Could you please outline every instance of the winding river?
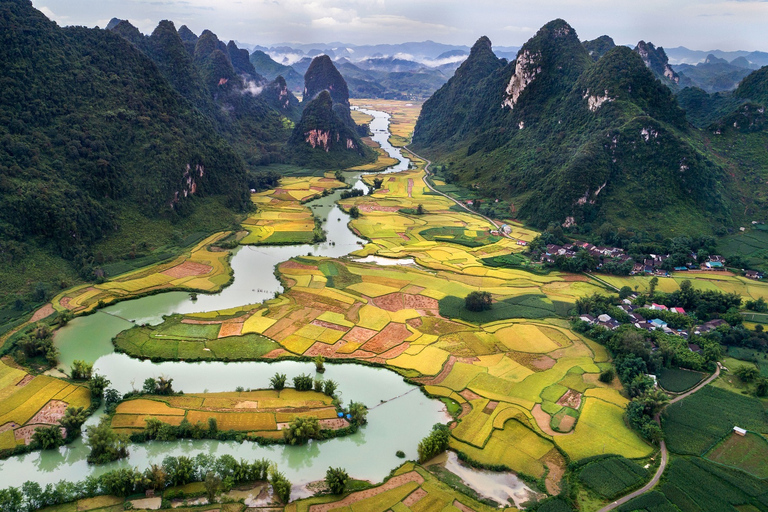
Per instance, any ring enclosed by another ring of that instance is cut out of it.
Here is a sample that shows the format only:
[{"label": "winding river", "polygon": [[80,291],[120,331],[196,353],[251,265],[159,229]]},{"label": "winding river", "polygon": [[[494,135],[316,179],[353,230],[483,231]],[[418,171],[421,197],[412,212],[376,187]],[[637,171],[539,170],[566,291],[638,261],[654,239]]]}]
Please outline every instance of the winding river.
[{"label": "winding river", "polygon": [[[249,442],[194,441],[158,442],[131,445],[129,459],[97,467],[86,464],[88,449],[81,439],[59,449],[27,454],[0,461],[1,487],[18,486],[30,479],[44,485],[64,480],[76,481],[120,467],[145,468],[169,455],[225,454],[252,459],[264,457],[276,463],[297,488],[307,482],[322,479],[328,466],[343,467],[355,478],[379,481],[402,462],[394,453],[401,449],[409,459],[416,459],[418,442],[429,432],[433,424],[449,420],[442,402],[426,398],[415,386],[405,383],[399,375],[388,370],[353,364],[327,364],[324,377],[337,381],[343,402],[361,401],[369,407],[369,424],[351,436],[298,446],[263,446]],[[163,315],[217,310],[260,302],[283,290],[272,270],[276,264],[297,255],[345,256],[365,243],[347,228],[349,217],[335,204],[342,191],[337,192],[308,204],[328,232],[328,241],[320,244],[276,247],[246,246],[236,250],[231,262],[235,277],[234,282],[219,294],[202,295],[194,302],[186,292],[172,292],[124,302],[105,308],[90,316],[76,318],[56,334],[55,342],[61,353],[61,369],[67,369],[75,358],[94,362],[94,370],[108,377],[113,387],[122,393],[141,387],[145,378],[163,375],[173,379],[174,388],[186,392],[231,391],[240,386],[247,388],[267,388],[269,377],[279,371],[289,378],[302,373],[314,374],[314,364],[298,362],[173,362],[155,363],[135,359],[114,352],[111,340],[116,334],[138,323],[160,323]],[[409,161],[388,142],[389,115],[383,112],[361,109],[375,118],[370,124],[374,139],[391,156],[399,162],[384,173],[397,172],[408,168]],[[367,189],[360,179],[361,173],[346,172],[344,178],[356,188]],[[86,424],[95,424],[104,413],[100,410]]]}]

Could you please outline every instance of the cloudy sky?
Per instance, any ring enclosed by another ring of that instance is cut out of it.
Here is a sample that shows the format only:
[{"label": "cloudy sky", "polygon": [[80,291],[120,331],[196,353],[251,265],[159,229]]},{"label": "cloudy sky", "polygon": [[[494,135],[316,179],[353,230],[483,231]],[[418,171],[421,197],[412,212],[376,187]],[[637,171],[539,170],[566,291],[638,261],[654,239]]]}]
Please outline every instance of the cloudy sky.
[{"label": "cloudy sky", "polygon": [[521,45],[543,24],[554,18],[563,18],[576,29],[582,39],[591,39],[607,33],[620,44],[633,44],[642,39],[666,47],[684,46],[700,50],[768,50],[768,0],[521,0],[132,0],[32,0],[34,6],[61,25],[105,26],[112,17],[128,19],[144,33],[150,33],[160,20],[171,19],[178,26],[185,24],[198,34],[207,27],[224,40],[232,39],[245,43],[268,45],[281,42],[344,42],[356,44],[368,44],[431,40],[446,43],[471,45],[480,35],[488,35],[496,46]]}]

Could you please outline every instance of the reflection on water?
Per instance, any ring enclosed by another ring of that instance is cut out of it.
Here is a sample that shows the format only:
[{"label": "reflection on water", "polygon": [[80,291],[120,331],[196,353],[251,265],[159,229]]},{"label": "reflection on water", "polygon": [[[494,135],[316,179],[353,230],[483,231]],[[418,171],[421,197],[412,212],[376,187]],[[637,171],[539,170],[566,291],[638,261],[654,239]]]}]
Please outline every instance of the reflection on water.
[{"label": "reflection on water", "polygon": [[[131,445],[129,459],[95,467],[86,463],[88,448],[81,439],[59,449],[28,454],[0,461],[1,488],[20,485],[31,478],[44,485],[62,480],[76,481],[117,468],[130,467],[144,468],[161,462],[167,456],[207,454],[217,457],[226,454],[245,459],[267,458],[275,463],[298,486],[323,478],[328,467],[343,467],[355,478],[379,481],[403,461],[394,454],[401,449],[410,460],[417,458],[417,443],[429,433],[433,424],[450,420],[440,401],[430,399],[405,382],[400,376],[388,370],[353,364],[327,364],[324,377],[337,381],[343,403],[359,401],[372,408],[368,416],[369,424],[351,436],[300,446],[292,446],[198,440],[147,443]],[[310,254],[331,257],[341,257],[359,248],[365,242],[346,228],[350,218],[335,205],[341,190],[310,203],[316,216],[326,219],[323,224],[328,233],[328,242],[312,245],[264,247],[248,246],[236,249],[231,261],[235,281],[220,293],[213,295],[198,294],[198,301],[192,301],[188,293],[171,292],[118,303],[88,316],[76,318],[56,333],[55,342],[61,353],[61,368],[68,369],[74,359],[95,361],[93,370],[110,378],[112,387],[123,393],[140,388],[146,378],[162,375],[173,379],[174,388],[188,393],[230,391],[239,386],[252,389],[269,387],[269,378],[276,372],[285,373],[289,380],[302,373],[314,374],[314,364],[293,361],[224,363],[220,362],[173,362],[153,363],[114,353],[111,341],[116,334],[137,324],[159,323],[164,315],[217,310],[261,302],[283,291],[273,272],[275,265],[294,256]],[[401,161],[385,172],[396,172],[408,168],[408,161],[387,141],[389,116],[382,112],[363,110],[376,118],[370,123],[376,139],[389,155]],[[347,172],[344,177],[356,187],[367,189],[361,182],[359,173]],[[95,424],[102,414],[100,409],[85,425]]]}]

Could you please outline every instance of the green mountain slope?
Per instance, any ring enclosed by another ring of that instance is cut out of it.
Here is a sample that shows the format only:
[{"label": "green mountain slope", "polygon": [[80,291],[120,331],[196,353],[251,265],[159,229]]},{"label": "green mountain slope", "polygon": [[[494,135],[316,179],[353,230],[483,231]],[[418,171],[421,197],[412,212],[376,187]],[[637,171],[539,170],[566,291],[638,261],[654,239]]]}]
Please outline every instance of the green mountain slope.
[{"label": "green mountain slope", "polygon": [[292,159],[300,164],[318,167],[344,168],[371,161],[375,158],[374,152],[363,143],[358,132],[359,128],[351,118],[348,86],[328,56],[322,55],[313,59],[305,74],[305,85],[302,103],[303,111],[300,121],[296,124],[288,144]]},{"label": "green mountain slope", "polygon": [[454,77],[424,104],[413,138],[415,148],[437,162],[445,178],[476,189],[489,198],[500,197],[513,201],[511,214],[543,228],[553,222],[577,231],[589,231],[606,223],[635,231],[675,233],[700,233],[731,225],[741,216],[738,206],[746,192],[735,185],[738,177],[727,171],[720,157],[706,153],[704,135],[689,125],[669,88],[657,80],[640,53],[619,46],[611,49],[595,62],[566,21],[551,21],[520,49],[517,60],[505,65],[491,56],[490,43],[483,37]]},{"label": "green mountain slope", "polygon": [[[28,0],[13,0],[0,3],[0,59],[4,64],[0,94],[0,258],[0,304],[9,301],[13,292],[34,287],[36,282],[50,283],[82,277],[91,279],[101,262],[125,256],[131,246],[140,251],[176,230],[179,241],[192,232],[230,225],[234,213],[249,206],[244,162],[217,131],[215,125],[172,87],[151,60],[126,39],[108,31],[76,27],[61,29],[33,7]],[[217,218],[199,218],[201,213],[216,211]],[[101,254],[96,257],[93,244],[99,244]]]}]

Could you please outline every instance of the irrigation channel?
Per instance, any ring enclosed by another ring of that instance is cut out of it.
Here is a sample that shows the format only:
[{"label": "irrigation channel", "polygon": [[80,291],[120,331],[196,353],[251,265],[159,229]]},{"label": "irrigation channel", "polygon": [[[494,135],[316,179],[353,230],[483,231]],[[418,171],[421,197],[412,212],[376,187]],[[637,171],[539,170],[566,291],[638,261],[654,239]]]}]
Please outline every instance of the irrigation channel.
[{"label": "irrigation channel", "polygon": [[[435,424],[449,419],[442,402],[428,398],[394,372],[385,369],[353,364],[326,364],[325,378],[337,381],[344,404],[351,400],[363,402],[369,409],[368,424],[353,435],[300,446],[275,445],[263,446],[251,442],[191,440],[131,444],[129,458],[102,466],[89,466],[85,460],[89,450],[82,438],[59,449],[27,454],[0,461],[1,487],[18,486],[30,479],[43,485],[64,480],[76,481],[120,467],[137,467],[141,469],[160,463],[167,456],[206,454],[218,456],[227,454],[248,459],[266,458],[274,462],[294,484],[293,498],[306,496],[305,484],[322,479],[328,466],[344,467],[353,477],[378,482],[403,461],[394,455],[397,450],[404,451],[408,459],[417,459],[417,444]],[[121,394],[142,387],[144,379],[162,375],[173,379],[173,388],[189,393],[231,391],[240,386],[247,389],[269,388],[269,377],[278,371],[291,378],[302,373],[315,374],[314,364],[294,361],[268,362],[173,362],[151,363],[114,352],[111,339],[120,332],[137,324],[161,322],[164,315],[218,310],[261,302],[284,290],[272,271],[275,265],[294,256],[309,254],[341,258],[366,243],[347,228],[349,217],[336,204],[341,190],[308,203],[316,217],[324,219],[323,227],[328,233],[327,242],[313,245],[276,246],[243,246],[236,249],[231,261],[235,282],[216,295],[199,295],[195,302],[186,292],[171,292],[123,302],[105,308],[92,315],[76,318],[56,333],[55,343],[60,352],[60,368],[67,371],[73,360],[95,361],[93,370],[107,377]],[[375,118],[370,124],[374,139],[391,156],[400,161],[383,173],[399,172],[408,168],[409,160],[389,143],[389,115],[384,112],[360,109]],[[512,474],[504,474],[510,497],[521,498],[527,494],[525,485]],[[367,190],[359,172],[345,172],[345,179],[355,187]],[[485,485],[480,471],[473,486],[480,493],[494,485],[491,480]],[[95,424],[104,413],[100,409],[85,425]],[[362,261],[386,264],[381,258],[369,257]],[[398,260],[399,264],[413,262]]]}]

